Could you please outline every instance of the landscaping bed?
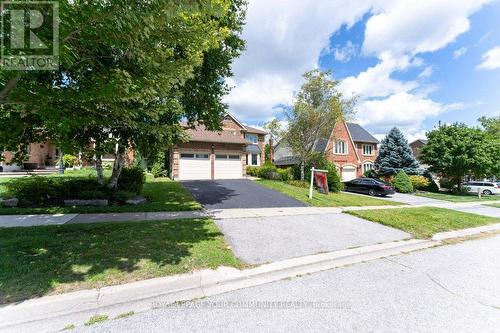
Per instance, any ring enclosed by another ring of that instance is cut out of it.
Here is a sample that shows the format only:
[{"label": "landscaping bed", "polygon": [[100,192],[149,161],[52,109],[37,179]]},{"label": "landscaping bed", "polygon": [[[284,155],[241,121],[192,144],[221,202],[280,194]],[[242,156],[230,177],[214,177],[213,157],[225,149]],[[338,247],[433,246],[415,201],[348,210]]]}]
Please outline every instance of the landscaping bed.
[{"label": "landscaping bed", "polygon": [[34,297],[117,284],[158,277],[189,272],[206,268],[215,268],[222,265],[240,268],[242,265],[227,246],[222,235],[211,219],[186,219],[154,222],[101,223],[0,229],[0,303],[12,302]]},{"label": "landscaping bed", "polygon": [[403,230],[412,234],[417,238],[430,238],[436,233],[475,227],[500,222],[500,218],[489,217],[441,208],[427,207],[419,207],[417,208],[401,208],[393,209],[371,210],[349,211],[347,213],[361,218]]},{"label": "landscaping bed", "polygon": [[467,202],[490,201],[500,201],[500,195],[482,195],[480,199],[476,194],[463,194],[443,193],[423,192],[419,192],[415,194],[418,196],[425,197],[433,199],[442,200],[453,202]]},{"label": "landscaping bed", "polygon": [[[148,199],[147,203],[139,205],[130,205],[124,204],[125,199],[134,194],[127,191],[120,191],[118,195],[126,195],[118,201],[110,200],[111,205],[105,206],[89,206],[65,207],[60,204],[58,205],[48,204],[44,206],[34,207],[0,208],[0,215],[38,214],[77,213],[100,213],[133,212],[184,211],[201,209],[201,206],[181,184],[166,178],[155,178],[147,176],[141,194]],[[40,176],[37,178],[50,179],[57,182],[63,182],[74,179],[81,180],[83,184],[88,184],[96,181],[95,171],[91,169],[74,171],[68,171],[63,175],[54,175]],[[0,197],[5,197],[7,194],[7,186],[4,185],[13,179],[17,180],[23,178],[0,178]],[[81,199],[82,191],[77,187],[71,190],[76,193],[74,196],[80,196],[80,198],[70,198],[73,194],[69,191],[67,199]],[[85,191],[86,199],[93,194],[91,191]],[[72,182],[72,184],[78,184],[78,182]],[[99,197],[103,194],[98,192]]]},{"label": "landscaping bed", "polygon": [[372,206],[395,205],[403,205],[402,203],[378,199],[367,196],[354,195],[343,193],[331,193],[327,195],[319,193],[315,190],[312,199],[309,199],[309,187],[300,187],[284,182],[260,179],[255,181],[262,185],[280,192],[284,194],[311,205],[311,206],[322,207],[360,206]]}]

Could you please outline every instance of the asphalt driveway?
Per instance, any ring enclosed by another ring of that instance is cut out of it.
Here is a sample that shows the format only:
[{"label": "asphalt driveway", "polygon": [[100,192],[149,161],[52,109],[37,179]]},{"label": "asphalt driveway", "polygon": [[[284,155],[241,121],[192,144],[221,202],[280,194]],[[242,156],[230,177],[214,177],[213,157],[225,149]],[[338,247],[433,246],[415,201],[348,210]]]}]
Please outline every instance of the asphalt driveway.
[{"label": "asphalt driveway", "polygon": [[237,180],[193,181],[183,181],[182,184],[195,198],[199,202],[207,209],[249,208],[263,208],[286,207],[306,207],[306,204],[274,190],[266,188],[250,180],[242,179]]},{"label": "asphalt driveway", "polygon": [[326,252],[411,238],[411,235],[403,231],[364,220],[360,218],[345,214],[338,213],[336,214],[324,214],[268,217],[239,219],[224,219],[214,221],[218,226],[225,236],[226,240],[232,247],[233,252],[244,262],[252,264],[259,264]]}]

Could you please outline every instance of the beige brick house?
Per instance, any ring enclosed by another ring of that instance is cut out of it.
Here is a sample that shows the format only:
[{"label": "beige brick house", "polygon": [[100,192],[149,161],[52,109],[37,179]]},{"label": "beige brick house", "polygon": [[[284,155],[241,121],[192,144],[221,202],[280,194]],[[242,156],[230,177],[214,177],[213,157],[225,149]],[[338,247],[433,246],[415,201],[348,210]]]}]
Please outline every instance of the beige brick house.
[{"label": "beige brick house", "polygon": [[39,143],[33,143],[29,145],[28,152],[28,159],[21,165],[15,164],[11,164],[13,153],[5,150],[2,154],[4,161],[0,162],[0,166],[2,166],[4,172],[18,171],[24,169],[28,170],[37,169],[44,169],[48,167],[53,167],[59,158],[59,149],[53,144],[49,141],[45,142]]},{"label": "beige brick house", "polygon": [[194,127],[185,129],[190,138],[189,142],[176,145],[171,152],[170,160],[171,174],[174,179],[185,180],[228,179],[236,179],[246,176],[246,165],[257,166],[262,165],[265,160],[265,138],[266,132],[255,128],[243,125],[230,113],[222,121],[222,131],[216,132],[207,130],[202,124]]}]

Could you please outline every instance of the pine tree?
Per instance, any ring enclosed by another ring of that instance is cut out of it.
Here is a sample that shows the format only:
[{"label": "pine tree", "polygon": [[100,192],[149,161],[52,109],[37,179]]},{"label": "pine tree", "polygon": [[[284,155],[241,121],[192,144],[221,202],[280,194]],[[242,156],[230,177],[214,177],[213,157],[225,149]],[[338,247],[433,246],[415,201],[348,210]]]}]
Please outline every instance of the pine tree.
[{"label": "pine tree", "polygon": [[418,172],[419,164],[413,155],[406,139],[402,133],[398,128],[394,127],[382,141],[378,156],[375,162],[375,168],[380,175],[393,175],[402,170],[408,174],[417,174]]}]

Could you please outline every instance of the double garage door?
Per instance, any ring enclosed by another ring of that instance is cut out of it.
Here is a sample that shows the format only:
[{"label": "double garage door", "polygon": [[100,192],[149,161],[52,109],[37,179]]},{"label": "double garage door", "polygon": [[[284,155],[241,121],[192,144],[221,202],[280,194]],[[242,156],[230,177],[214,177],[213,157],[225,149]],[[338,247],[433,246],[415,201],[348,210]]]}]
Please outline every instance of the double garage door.
[{"label": "double garage door", "polygon": [[[212,171],[211,169],[212,165],[210,158],[210,153],[181,153],[179,161],[179,180],[204,180],[211,179]],[[232,154],[216,153],[214,163],[214,179],[233,179],[242,178],[243,168],[240,155],[236,154]]]}]

